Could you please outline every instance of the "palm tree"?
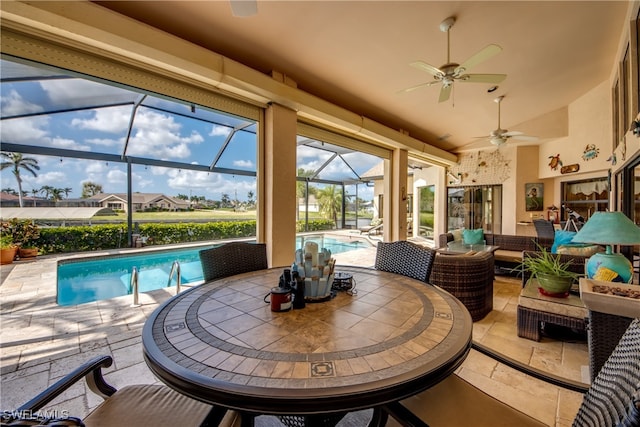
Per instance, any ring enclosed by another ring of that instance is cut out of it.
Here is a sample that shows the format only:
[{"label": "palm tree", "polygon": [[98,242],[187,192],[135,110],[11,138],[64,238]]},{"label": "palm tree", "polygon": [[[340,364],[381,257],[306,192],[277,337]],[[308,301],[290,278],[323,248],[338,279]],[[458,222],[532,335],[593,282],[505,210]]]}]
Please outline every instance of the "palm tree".
[{"label": "palm tree", "polygon": [[338,221],[338,212],[341,212],[342,208],[342,192],[339,191],[335,185],[329,185],[317,192],[317,196],[320,207],[320,211],[326,219],[332,219],[337,227]]},{"label": "palm tree", "polygon": [[69,194],[73,191],[72,188],[68,187],[64,187],[66,188],[61,189],[64,194],[65,194],[65,198],[68,198]]},{"label": "palm tree", "polygon": [[31,191],[31,193],[33,197],[33,206],[36,207],[37,205],[36,200],[38,193],[39,195],[40,190],[35,188],[34,187]]},{"label": "palm tree", "polygon": [[10,167],[13,169],[12,172],[16,178],[18,186],[19,207],[23,207],[23,196],[21,170],[27,171],[37,178],[36,171],[40,169],[37,159],[29,157],[23,157],[22,153],[6,152],[0,152],[3,160],[0,164],[0,171]]},{"label": "palm tree", "polygon": [[45,199],[49,200],[51,197],[53,193],[54,189],[54,187],[47,185],[45,185],[41,187],[39,191],[44,194]]}]

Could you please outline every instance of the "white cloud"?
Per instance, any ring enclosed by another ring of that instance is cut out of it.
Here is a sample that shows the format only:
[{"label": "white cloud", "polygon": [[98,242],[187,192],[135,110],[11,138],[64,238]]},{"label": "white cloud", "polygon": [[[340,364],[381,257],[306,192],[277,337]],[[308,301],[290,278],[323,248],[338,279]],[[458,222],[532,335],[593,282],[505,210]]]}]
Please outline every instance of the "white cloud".
[{"label": "white cloud", "polygon": [[119,185],[126,184],[127,180],[127,176],[126,172],[121,170],[116,169],[112,169],[107,172],[106,176],[107,184],[112,185]]},{"label": "white cloud", "polygon": [[20,143],[30,143],[41,146],[44,142],[49,140],[49,128],[50,116],[39,116],[35,117],[7,120],[3,120],[0,130],[3,142]]},{"label": "white cloud", "polygon": [[46,92],[49,99],[61,108],[66,107],[77,107],[93,105],[100,103],[132,102],[136,97],[141,96],[127,90],[112,86],[83,79],[75,78],[70,79],[50,80],[44,80],[40,81],[41,88]]},{"label": "white cloud", "polygon": [[254,164],[253,163],[252,161],[248,160],[235,160],[234,162],[233,160],[233,165],[237,167],[244,168],[252,168]]},{"label": "white cloud", "polygon": [[34,104],[27,101],[15,90],[11,90],[8,94],[0,97],[0,106],[2,109],[3,116],[10,116],[41,112],[43,109],[40,105]]},{"label": "white cloud", "polygon": [[50,146],[56,148],[75,150],[82,151],[90,151],[91,149],[89,146],[80,144],[73,140],[64,138],[52,138],[51,141]]},{"label": "white cloud", "polygon": [[226,126],[216,125],[214,124],[210,133],[209,132],[209,136],[226,136],[230,134],[232,129]]},{"label": "white cloud", "polygon": [[70,125],[78,129],[91,130],[108,133],[119,134],[127,131],[132,113],[132,107],[113,107],[111,108],[106,108],[90,110],[90,117],[86,118],[73,118]]}]

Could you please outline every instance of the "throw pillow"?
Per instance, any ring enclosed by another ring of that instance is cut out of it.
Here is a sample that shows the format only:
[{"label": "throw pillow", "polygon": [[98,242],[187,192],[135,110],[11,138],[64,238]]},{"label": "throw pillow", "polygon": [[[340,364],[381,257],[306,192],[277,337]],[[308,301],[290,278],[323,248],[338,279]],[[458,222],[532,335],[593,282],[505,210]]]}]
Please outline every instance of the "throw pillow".
[{"label": "throw pillow", "polygon": [[551,248],[551,253],[556,254],[559,245],[567,244],[570,243],[573,238],[576,234],[576,232],[572,231],[560,230],[556,230],[554,236],[554,240],[553,244]]},{"label": "throw pillow", "polygon": [[597,245],[585,244],[573,243],[568,244],[564,244],[558,245],[557,249],[557,253],[559,254],[578,255],[582,256],[589,257],[601,251],[601,247]]},{"label": "throw pillow", "polygon": [[472,229],[474,230],[465,229],[463,232],[463,242],[468,245],[475,244],[480,244],[484,243],[484,236],[483,229]]},{"label": "throw pillow", "polygon": [[462,241],[462,239],[463,229],[455,229],[450,231],[454,239],[454,241]]}]

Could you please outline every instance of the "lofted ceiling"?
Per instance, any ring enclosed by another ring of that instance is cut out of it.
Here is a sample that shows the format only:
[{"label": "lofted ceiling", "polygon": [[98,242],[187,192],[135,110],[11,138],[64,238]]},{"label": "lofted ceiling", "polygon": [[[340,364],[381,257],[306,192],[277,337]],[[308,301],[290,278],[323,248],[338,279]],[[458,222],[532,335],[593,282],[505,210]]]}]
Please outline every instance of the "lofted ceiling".
[{"label": "lofted ceiling", "polygon": [[[295,81],[300,89],[446,150],[457,151],[497,128],[497,96],[504,96],[501,106],[501,128],[539,136],[538,143],[567,135],[567,105],[609,79],[615,62],[621,36],[626,28],[627,1],[320,1],[279,1],[257,0],[257,13],[247,17],[233,17],[230,1],[98,1],[101,5],[205,47],[266,74],[276,71]],[[433,80],[431,75],[408,64],[419,60],[440,68],[447,60],[447,33],[440,30],[440,23],[450,15],[457,19],[450,31],[450,61],[461,63],[490,44],[500,45],[502,51],[469,70],[469,74],[482,73],[508,74],[500,84],[455,82],[449,101],[438,102],[440,84],[406,92],[402,90]],[[493,86],[499,86],[494,92],[487,91]]]}]

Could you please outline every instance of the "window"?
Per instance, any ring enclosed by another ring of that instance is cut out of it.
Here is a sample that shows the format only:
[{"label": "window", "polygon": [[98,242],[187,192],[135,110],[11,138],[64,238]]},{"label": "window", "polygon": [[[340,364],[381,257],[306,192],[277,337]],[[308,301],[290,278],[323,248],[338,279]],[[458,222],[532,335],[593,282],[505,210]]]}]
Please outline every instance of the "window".
[{"label": "window", "polygon": [[[181,99],[122,84],[118,85],[95,77],[10,56],[3,54],[0,64],[3,99],[1,114],[2,126],[2,151],[22,153],[37,160],[39,168],[36,178],[25,174],[22,191],[35,194],[42,193],[43,183],[55,189],[68,189],[61,202],[67,205],[84,203],[83,182],[98,185],[101,194],[114,194],[123,201],[109,201],[108,206],[114,209],[128,211],[126,204],[128,187],[134,194],[131,212],[146,210],[177,211],[191,208],[190,202],[203,209],[203,220],[216,220],[213,208],[256,208],[252,198],[256,193],[258,133],[258,108],[245,108],[248,118],[192,101],[204,95],[174,81],[169,81],[177,94],[181,88],[189,99]],[[16,183],[7,168],[1,173],[9,187]],[[215,104],[216,95],[206,92],[207,102]],[[227,206],[220,206],[225,197],[231,201]],[[126,73],[128,69],[121,69],[114,63],[113,69]],[[245,216],[241,219],[255,219],[254,213]],[[229,109],[234,110],[236,105],[231,101]]]},{"label": "window", "polygon": [[419,220],[418,227],[419,225],[418,235],[433,241],[434,235],[435,198],[435,185],[430,185],[428,186],[418,188],[419,196]]},{"label": "window", "polygon": [[310,222],[317,219],[332,220],[336,229],[366,227],[377,213],[373,204],[374,193],[373,180],[378,177],[364,175],[382,166],[384,158],[389,156],[388,150],[379,149],[360,141],[303,123],[299,123],[297,141],[297,218],[302,224],[298,227],[302,231],[308,231]]},{"label": "window", "polygon": [[577,181],[570,181],[562,183],[562,203],[563,211],[561,214],[561,220],[567,220],[570,210],[575,212],[587,221],[593,213],[599,211],[607,211],[609,208],[609,189],[608,178],[603,178],[589,179]]},{"label": "window", "polygon": [[450,230],[462,228],[473,229],[483,228],[485,232],[492,233],[501,233],[502,191],[502,185],[493,185],[491,186],[455,187],[449,187],[447,201],[447,229]]}]

